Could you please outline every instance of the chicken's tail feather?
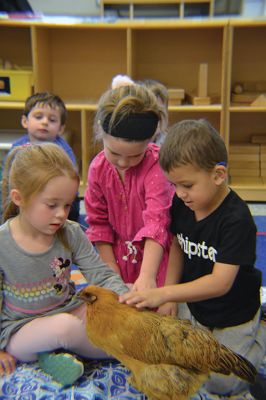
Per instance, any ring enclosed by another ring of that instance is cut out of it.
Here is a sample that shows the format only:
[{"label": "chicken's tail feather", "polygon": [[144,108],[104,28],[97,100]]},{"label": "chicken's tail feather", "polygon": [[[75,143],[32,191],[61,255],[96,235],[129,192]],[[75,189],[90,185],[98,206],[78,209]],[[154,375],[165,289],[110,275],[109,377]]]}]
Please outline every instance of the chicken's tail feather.
[{"label": "chicken's tail feather", "polygon": [[223,374],[230,375],[228,374],[233,373],[240,378],[245,380],[253,384],[255,381],[257,371],[253,364],[244,357],[232,351],[225,346],[221,345],[221,348],[219,364],[217,370],[214,372],[219,372]]}]

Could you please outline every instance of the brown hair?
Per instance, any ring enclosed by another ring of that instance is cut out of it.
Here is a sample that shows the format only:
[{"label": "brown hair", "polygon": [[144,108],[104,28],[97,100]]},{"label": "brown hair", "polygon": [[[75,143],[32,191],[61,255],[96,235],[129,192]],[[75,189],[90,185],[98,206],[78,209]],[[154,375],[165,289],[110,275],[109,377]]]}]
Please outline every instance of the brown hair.
[{"label": "brown hair", "polygon": [[102,125],[108,115],[112,114],[109,126],[111,129],[120,121],[132,113],[143,113],[152,112],[158,116],[159,121],[161,121],[165,115],[165,111],[162,106],[158,105],[157,100],[154,94],[144,86],[136,84],[119,87],[115,89],[111,89],[105,92],[101,97],[98,103],[98,109],[96,113],[94,127],[97,139],[102,139],[104,133],[102,127]]},{"label": "brown hair", "polygon": [[212,125],[206,120],[200,119],[198,120],[184,120],[175,124],[170,128],[165,140],[161,147],[159,159],[161,167],[164,171],[169,172],[173,169],[182,165],[191,164],[201,169],[208,171],[212,170],[215,165],[220,162],[227,164],[227,160],[228,156],[225,144],[222,138]]},{"label": "brown hair", "polygon": [[25,104],[23,114],[27,117],[28,115],[31,111],[36,105],[44,106],[48,106],[53,109],[58,109],[60,113],[61,117],[61,125],[65,125],[67,116],[67,111],[64,103],[60,97],[51,93],[47,92],[42,92],[34,94],[33,95],[27,98]]}]

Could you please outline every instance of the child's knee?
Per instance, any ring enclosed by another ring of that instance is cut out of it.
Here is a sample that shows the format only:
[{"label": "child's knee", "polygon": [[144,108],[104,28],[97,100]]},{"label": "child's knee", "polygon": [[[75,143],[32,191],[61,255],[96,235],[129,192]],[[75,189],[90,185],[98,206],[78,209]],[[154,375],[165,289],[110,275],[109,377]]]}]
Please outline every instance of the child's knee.
[{"label": "child's knee", "polygon": [[54,324],[54,336],[57,340],[58,342],[58,346],[64,348],[68,347],[69,342],[74,338],[77,334],[79,330],[84,329],[82,321],[75,316],[71,314],[67,313],[60,313],[62,314],[58,314],[56,324]]}]

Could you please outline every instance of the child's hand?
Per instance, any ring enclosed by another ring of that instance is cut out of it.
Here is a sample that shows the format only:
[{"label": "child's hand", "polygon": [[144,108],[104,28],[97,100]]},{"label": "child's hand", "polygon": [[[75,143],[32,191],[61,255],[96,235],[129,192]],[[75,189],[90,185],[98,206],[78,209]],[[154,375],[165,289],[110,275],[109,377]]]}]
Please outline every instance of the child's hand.
[{"label": "child's hand", "polygon": [[151,308],[153,309],[158,307],[166,302],[164,298],[164,288],[158,288],[154,289],[149,289],[141,291],[131,291],[126,293],[119,297],[119,301],[122,303],[125,303],[129,305],[135,305],[137,309],[138,308]]},{"label": "child's hand", "polygon": [[158,308],[157,312],[162,315],[169,315],[175,317],[177,317],[178,309],[178,304],[175,302],[168,302],[162,305]]},{"label": "child's hand", "polygon": [[16,359],[11,355],[9,353],[2,350],[0,350],[0,376],[4,376],[6,374],[10,374],[15,371],[16,365]]}]

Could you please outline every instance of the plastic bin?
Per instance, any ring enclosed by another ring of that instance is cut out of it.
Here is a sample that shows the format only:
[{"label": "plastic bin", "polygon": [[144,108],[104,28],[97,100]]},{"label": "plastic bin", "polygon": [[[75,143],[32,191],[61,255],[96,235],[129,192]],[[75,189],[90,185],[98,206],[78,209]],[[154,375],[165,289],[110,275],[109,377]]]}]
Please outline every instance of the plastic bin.
[{"label": "plastic bin", "polygon": [[21,100],[23,101],[32,94],[32,85],[33,77],[32,70],[18,70],[0,69],[0,101],[17,101]]}]

